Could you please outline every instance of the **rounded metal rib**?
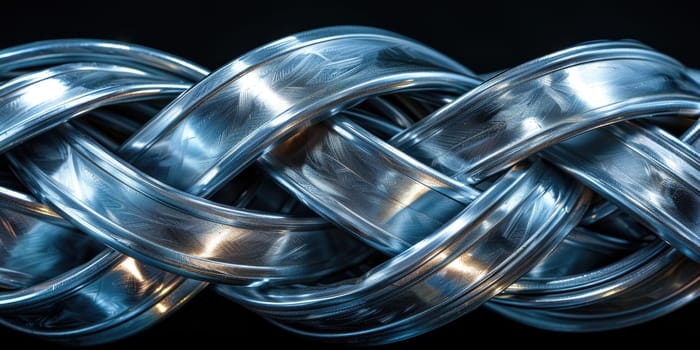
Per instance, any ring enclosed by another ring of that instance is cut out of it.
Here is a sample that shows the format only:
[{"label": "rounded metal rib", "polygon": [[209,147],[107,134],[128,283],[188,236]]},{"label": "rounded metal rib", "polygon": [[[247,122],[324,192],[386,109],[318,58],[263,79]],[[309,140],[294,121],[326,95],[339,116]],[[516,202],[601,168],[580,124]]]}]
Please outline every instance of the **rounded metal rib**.
[{"label": "rounded metal rib", "polygon": [[[188,300],[210,282],[218,283],[216,290],[291,332],[336,342],[379,344],[407,339],[440,326],[484,304],[502,314],[536,327],[567,331],[595,331],[637,324],[665,314],[695,299],[698,289],[700,238],[696,236],[698,196],[697,114],[700,92],[696,72],[640,43],[628,41],[585,43],[498,73],[479,76],[423,44],[390,32],[366,27],[331,27],[293,35],[253,50],[212,73],[182,59],[141,46],[91,40],[63,40],[35,43],[0,51],[0,148],[17,177],[42,203],[27,195],[9,172],[0,172],[0,322],[15,329],[59,341],[91,344],[113,340],[143,329]],[[83,254],[66,253],[69,246]]]},{"label": "rounded metal rib", "polygon": [[164,272],[104,247],[93,239],[77,231],[50,208],[38,202],[30,196],[13,189],[2,187],[0,191],[0,214],[3,224],[0,234],[0,280],[7,281],[5,273],[11,272],[12,284],[4,283],[0,289],[0,323],[18,330],[73,344],[94,344],[108,342],[134,333],[176,310],[187,299],[194,295],[205,286],[200,282],[186,280],[182,277]]},{"label": "rounded metal rib", "polygon": [[218,290],[289,329],[302,334],[351,343],[377,344],[395,341],[425,332],[447,322],[480,305],[505,288],[549,252],[569,231],[585,210],[588,196],[580,186],[574,186],[554,171],[538,163],[531,166],[524,165],[517,167],[436,232],[395,257],[370,271],[362,277],[324,286],[264,286],[257,288],[238,288],[231,286],[219,286]]}]

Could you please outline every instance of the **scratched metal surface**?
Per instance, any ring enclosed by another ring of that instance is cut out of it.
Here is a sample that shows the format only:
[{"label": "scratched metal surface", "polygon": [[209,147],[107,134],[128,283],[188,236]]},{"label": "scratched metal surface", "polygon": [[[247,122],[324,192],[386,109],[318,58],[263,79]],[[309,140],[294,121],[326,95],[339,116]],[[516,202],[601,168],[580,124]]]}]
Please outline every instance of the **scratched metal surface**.
[{"label": "scratched metal surface", "polygon": [[634,41],[601,41],[581,44],[511,68],[486,80],[431,48],[404,36],[369,27],[330,27],[292,35],[253,50],[212,72],[173,55],[132,44],[91,40],[55,40],[0,50],[0,114],[0,148],[7,159],[0,183],[0,322],[11,328],[65,343],[95,344],[116,340],[140,331],[173,312],[207,286],[287,330],[326,341],[368,345],[401,341],[438,328],[483,305],[503,315],[536,327],[564,331],[598,331],[633,325],[661,316],[694,300],[699,287],[700,238],[697,234],[699,187],[696,119],[700,94],[696,72],[663,54]]}]

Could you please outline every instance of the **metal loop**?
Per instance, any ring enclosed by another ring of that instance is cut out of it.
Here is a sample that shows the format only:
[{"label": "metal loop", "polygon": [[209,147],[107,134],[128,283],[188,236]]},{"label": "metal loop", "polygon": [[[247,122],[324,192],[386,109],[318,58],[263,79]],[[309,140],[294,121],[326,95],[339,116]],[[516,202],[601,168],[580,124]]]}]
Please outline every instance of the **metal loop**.
[{"label": "metal loop", "polygon": [[0,50],[0,148],[5,158],[0,178],[0,324],[59,342],[94,344],[116,340],[146,328],[174,310],[212,283],[218,292],[292,332],[329,341],[367,345],[400,341],[435,329],[483,305],[503,315],[535,327],[563,331],[597,331],[633,325],[663,315],[693,300],[700,288],[698,217],[700,205],[700,159],[698,155],[700,91],[697,71],[687,69],[673,59],[634,41],[604,41],[585,43],[494,74],[477,75],[429,47],[398,34],[368,27],[330,27],[293,35],[255,49],[211,73],[193,63],[150,48],[110,41],[60,39]]}]

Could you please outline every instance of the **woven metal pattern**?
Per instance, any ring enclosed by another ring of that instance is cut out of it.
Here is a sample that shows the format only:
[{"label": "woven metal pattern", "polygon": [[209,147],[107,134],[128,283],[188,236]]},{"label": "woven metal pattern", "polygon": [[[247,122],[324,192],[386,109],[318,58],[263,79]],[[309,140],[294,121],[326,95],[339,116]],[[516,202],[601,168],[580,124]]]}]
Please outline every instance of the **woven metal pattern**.
[{"label": "woven metal pattern", "polygon": [[671,311],[693,300],[700,288],[700,157],[696,152],[700,90],[695,71],[633,40],[585,43],[489,76],[480,76],[421,43],[388,31],[363,27],[330,27],[290,36],[251,51],[212,73],[190,62],[153,49],[118,42],[75,40],[37,42],[0,51],[0,149],[4,157],[0,178],[0,322],[6,326],[61,342],[92,344],[117,340],[147,327],[173,311],[207,286],[288,330],[327,341],[367,345],[394,342],[427,332],[482,306],[531,326],[560,331],[600,331],[641,323]]}]

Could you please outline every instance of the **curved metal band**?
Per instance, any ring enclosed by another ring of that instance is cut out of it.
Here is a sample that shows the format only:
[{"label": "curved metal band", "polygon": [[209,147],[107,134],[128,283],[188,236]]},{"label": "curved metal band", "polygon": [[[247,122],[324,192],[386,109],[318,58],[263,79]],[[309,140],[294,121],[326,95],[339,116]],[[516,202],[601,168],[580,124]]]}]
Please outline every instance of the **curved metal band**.
[{"label": "curved metal band", "polygon": [[[295,332],[350,343],[376,344],[394,341],[425,332],[447,322],[480,305],[506,287],[550,252],[584,213],[588,198],[583,189],[539,163],[531,166],[517,167],[434,234],[366,274],[363,278],[340,282],[329,286],[236,288],[232,286],[218,286],[219,291]],[[395,305],[404,305],[399,311]]]},{"label": "curved metal band", "polygon": [[177,190],[151,179],[136,169],[116,160],[114,156],[74,128],[65,126],[13,150],[8,158],[26,182],[79,227],[113,247],[163,268],[187,276],[214,281],[234,283],[250,283],[263,280],[311,279],[358,261],[366,255],[367,250],[357,243],[320,220],[288,217],[241,210],[213,203]]},{"label": "curved metal band", "polygon": [[258,163],[267,169],[271,176],[311,208],[380,250],[392,255],[402,252],[439,228],[456,215],[481,193],[431,169],[384,143],[345,118],[337,117],[326,125],[315,125],[292,137],[261,158]]},{"label": "curved metal band", "polygon": [[[700,276],[696,263],[674,250],[668,250],[651,264],[642,265],[638,271],[643,277],[637,279],[631,288],[628,281],[622,282],[629,284],[621,286],[612,284],[606,285],[608,292],[602,299],[574,308],[522,308],[510,305],[506,306],[496,303],[486,304],[489,308],[523,323],[537,327],[560,331],[585,332],[612,330],[645,322],[670,312],[688,303],[694,299],[700,289]],[[652,268],[651,272],[645,270]]]},{"label": "curved metal band", "polygon": [[[624,119],[647,116],[648,109],[672,113],[687,107],[689,100],[697,104],[700,88],[677,62],[642,45],[630,42],[602,42],[574,47],[505,71],[436,112],[414,128],[394,137],[392,143],[438,170],[471,183],[477,182],[548,146],[585,131]],[[451,140],[462,140],[457,145]]]},{"label": "curved metal band", "polygon": [[141,263],[110,249],[102,249],[101,245],[90,238],[74,230],[48,207],[35,201],[32,197],[4,187],[0,193],[0,214],[3,220],[0,241],[1,280],[8,281],[3,272],[15,271],[22,279],[11,279],[15,284],[0,286],[0,323],[11,328],[73,344],[90,344],[106,342],[132,334],[177,309],[183,302],[206,286],[200,282],[187,280]]},{"label": "curved metal band", "polygon": [[0,73],[8,74],[14,71],[43,66],[56,65],[73,62],[85,62],[120,65],[147,71],[152,74],[172,77],[178,77],[187,81],[197,81],[208,74],[208,70],[198,65],[171,54],[143,46],[114,41],[87,39],[63,39],[59,40],[42,41],[0,50]]},{"label": "curved metal band", "polygon": [[[700,158],[693,149],[659,129],[648,125],[643,128],[627,122],[618,124],[590,132],[562,143],[546,151],[546,155],[567,170],[620,206],[634,213],[652,226],[655,232],[693,259],[700,262],[700,241],[696,219],[696,209],[700,201]],[[587,150],[584,155],[579,150]]]},{"label": "curved metal band", "polygon": [[300,128],[337,113],[369,96],[390,92],[432,89],[461,90],[461,86],[473,84],[475,79],[469,76],[469,71],[433,50],[406,38],[370,28],[352,27],[322,29],[272,43],[241,57],[216,71],[164,109],[147,125],[123,145],[120,153],[137,167],[171,185],[197,195],[209,195],[264,152]]},{"label": "curved metal band", "polygon": [[[496,298],[490,306],[501,313],[534,326],[557,330],[588,331],[611,329],[643,322],[673,310],[689,302],[697,289],[697,273],[691,273],[692,265],[662,243],[656,243],[608,266],[560,280],[553,279],[543,286],[528,284],[518,285],[503,297]],[[656,207],[653,198],[665,198],[650,192],[649,186],[674,188],[673,193],[695,193],[692,174],[696,157],[693,151],[659,129],[648,125],[643,128],[627,123],[623,123],[593,131],[546,149],[545,156],[627,210],[631,211],[655,228],[655,232],[670,241],[691,257],[697,256],[692,230],[694,222],[686,220],[694,214],[688,212],[693,195],[687,196],[680,202],[672,202]],[[644,100],[652,103],[634,105],[634,108],[614,106],[597,111],[616,118],[627,118],[631,116],[666,116],[682,117],[695,114],[697,103],[694,97],[687,94],[663,96]],[[653,304],[643,298],[651,293],[664,296]],[[609,215],[615,207],[607,206],[600,214]],[[683,138],[692,143],[694,128]],[[679,284],[685,286],[678,291]]]},{"label": "curved metal band", "polygon": [[[87,162],[75,163],[82,157],[65,155],[67,151],[57,142],[48,138],[43,146],[32,142],[22,149],[49,149],[39,155],[42,161],[34,162],[26,158],[13,162],[25,175],[25,180],[42,189],[43,198],[50,201],[79,226],[116,248],[167,269],[192,277],[236,283],[262,279],[280,279],[290,275],[302,280],[324,273],[331,267],[337,269],[362,257],[355,242],[332,232],[323,236],[314,233],[319,231],[318,223],[311,223],[311,228],[301,221],[291,225],[292,218],[281,222],[279,216],[248,215],[226,209],[230,218],[224,227],[210,227],[199,235],[192,237],[191,227],[210,224],[192,216],[204,216],[205,221],[220,221],[221,212],[210,214],[212,203],[198,204],[195,197],[181,195],[188,203],[176,206],[180,209],[169,214],[168,207],[157,203],[167,196],[170,202],[176,196],[163,194],[173,189],[153,189],[154,183],[145,184],[139,180],[125,185],[119,184],[134,178],[133,169],[121,169],[117,161],[106,160],[110,156],[93,147],[82,158]],[[390,70],[384,75],[374,75],[380,92],[393,86],[397,75],[412,82],[400,89],[436,85],[457,86],[454,80],[473,81],[450,73],[445,81],[445,73],[396,73],[408,68],[398,64],[395,70],[385,68],[393,65],[393,56],[383,57],[379,53],[398,50],[396,41],[408,47],[402,49],[422,50],[424,56],[447,66],[454,65],[436,53],[403,38],[365,30],[356,35],[339,35],[342,40],[368,40],[375,45],[365,52],[353,53],[359,67],[353,69],[369,69],[376,74],[383,69]],[[141,135],[149,134],[151,128],[161,127],[163,118],[167,119],[168,108],[176,108],[191,94],[212,94],[203,92],[212,89],[214,102],[217,95],[232,92],[221,88],[221,82],[233,81],[231,89],[239,89],[236,83],[246,79],[238,77],[223,79],[230,69],[226,68],[208,77],[173,103],[138,135],[132,138],[132,142]],[[320,45],[338,38],[321,36],[329,33],[322,31],[309,36],[309,43],[286,45],[270,44],[287,55],[296,54],[303,58],[308,56],[308,44]],[[75,183],[76,172],[101,167],[109,168],[93,170],[93,181]],[[305,233],[291,239],[285,234],[277,235],[295,226],[308,232],[314,239],[305,239]],[[181,119],[188,122],[196,118],[206,118],[207,104],[199,104],[192,117]],[[157,147],[140,151],[138,158],[131,159],[136,164],[160,151]],[[39,114],[46,118],[58,119],[52,112],[52,103],[58,103],[58,99],[46,102],[46,106]],[[178,172],[177,181],[184,182],[189,175],[201,170],[202,166]],[[53,179],[58,185],[50,185],[41,166],[50,162]],[[190,128],[187,143],[194,143],[197,138],[208,139],[210,135],[200,135]],[[99,106],[95,101],[84,98],[79,108],[85,110]],[[235,124],[236,114],[229,116],[225,113],[218,117],[221,122]],[[163,226],[157,217],[184,218]],[[70,160],[59,172],[54,169],[60,159]],[[418,55],[412,58],[412,68],[419,67],[422,57]],[[241,73],[245,77],[257,75],[256,71],[248,69]],[[330,254],[303,254],[321,248]],[[342,254],[328,247],[345,245]],[[104,161],[100,164],[86,161],[95,156]],[[121,191],[98,192],[107,188],[124,188]],[[73,197],[72,193],[88,193],[89,197]],[[329,62],[328,69],[336,69],[337,62]],[[264,239],[259,232],[250,233],[261,230],[270,234]],[[332,97],[339,101],[345,98],[342,93]],[[242,251],[239,247],[254,247],[250,252]],[[264,109],[259,112],[259,118],[267,118]],[[191,155],[195,153],[183,149],[181,155]],[[253,68],[271,69],[262,63]],[[225,149],[226,142],[219,137],[221,148]],[[432,70],[432,62],[425,61],[424,65]],[[269,48],[263,48],[269,55],[276,56]],[[68,109],[65,115],[72,116],[77,114]],[[138,231],[150,226],[145,235]],[[324,51],[320,48],[312,53],[317,55]],[[249,96],[252,104],[261,102]],[[253,220],[262,221],[255,224],[244,224]],[[340,56],[341,67],[348,67]],[[305,273],[301,265],[312,270]],[[281,240],[300,244],[284,244]],[[313,90],[317,85],[311,84],[308,89]],[[88,142],[73,140],[72,144]],[[198,114],[198,109],[204,109],[203,115]],[[171,125],[167,125],[168,131],[175,128]],[[288,57],[293,63],[299,59]],[[19,114],[21,120],[30,119]],[[138,190],[125,190],[137,186]],[[257,50],[248,56],[255,57]],[[283,263],[284,257],[292,260]],[[136,209],[131,213],[126,207]],[[114,212],[112,208],[119,208],[119,212]],[[123,93],[122,98],[132,95]],[[150,214],[141,218],[143,212]],[[178,160],[180,165],[187,160]],[[278,69],[273,63],[266,63]],[[105,176],[114,178],[102,180]],[[113,203],[105,206],[105,201]],[[142,206],[132,205],[140,202]],[[284,251],[295,252],[290,255]]]},{"label": "curved metal band", "polygon": [[[37,43],[0,51],[0,89],[0,146],[18,177],[45,205],[36,202],[0,170],[0,322],[10,327],[57,340],[93,343],[113,340],[144,328],[179,306],[211,282],[224,283],[215,290],[293,332],[328,340],[377,345],[408,338],[436,328],[483,304],[507,316],[538,327],[571,331],[603,330],[643,322],[681,306],[696,297],[700,270],[686,255],[700,261],[696,206],[700,205],[698,139],[700,123],[696,123],[700,91],[696,72],[638,42],[599,42],[583,44],[496,74],[485,82],[454,61],[411,39],[369,27],[332,27],[294,35],[256,49],[212,73],[190,62],[147,48],[111,42],[67,40]],[[79,247],[84,256],[66,254],[66,246]],[[202,197],[222,198],[241,207],[220,204]],[[584,184],[600,195],[590,210],[591,194]],[[379,258],[366,244],[389,256]],[[133,258],[102,247],[102,242]],[[257,211],[272,206],[281,212]],[[685,135],[679,139],[662,129]],[[178,96],[161,110],[162,102]]]}]

